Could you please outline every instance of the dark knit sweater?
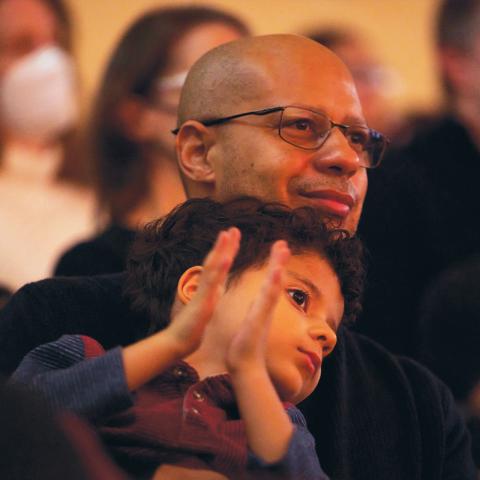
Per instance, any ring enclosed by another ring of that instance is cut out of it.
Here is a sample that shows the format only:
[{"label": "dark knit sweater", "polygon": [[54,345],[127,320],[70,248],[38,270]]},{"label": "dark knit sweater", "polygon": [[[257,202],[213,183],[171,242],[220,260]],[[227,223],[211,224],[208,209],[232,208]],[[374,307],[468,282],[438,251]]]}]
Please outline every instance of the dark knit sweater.
[{"label": "dark knit sweater", "polygon": [[[322,379],[313,394],[300,405],[316,443],[318,456],[323,469],[333,479],[370,480],[374,479],[405,480],[432,480],[475,479],[476,475],[470,451],[470,440],[463,422],[446,387],[423,367],[408,359],[394,357],[372,341],[341,327],[338,332],[337,348],[323,363]],[[28,285],[20,290],[0,314],[0,370],[10,374],[26,353],[40,344],[55,340],[65,333],[81,333],[94,337],[107,348],[132,343],[135,339],[135,332],[145,327],[144,319],[132,314],[121,295],[124,274],[101,277],[61,279],[52,279]]]},{"label": "dark knit sweater", "polygon": [[315,451],[315,442],[307,429],[304,417],[293,405],[286,405],[286,410],[295,427],[287,453],[276,464],[267,464],[248,451],[244,424],[239,415],[230,378],[227,374],[210,377],[200,381],[197,372],[185,362],[179,362],[132,394],[127,388],[120,347],[107,352],[91,337],[76,335],[64,335],[59,340],[39,346],[26,356],[12,377],[12,381],[30,386],[41,393],[55,409],[72,411],[95,421],[99,432],[116,461],[134,477],[150,478],[160,464],[167,463],[191,469],[214,470],[230,478],[249,476],[261,478],[266,473],[269,478],[300,480],[329,480],[321,470]]}]

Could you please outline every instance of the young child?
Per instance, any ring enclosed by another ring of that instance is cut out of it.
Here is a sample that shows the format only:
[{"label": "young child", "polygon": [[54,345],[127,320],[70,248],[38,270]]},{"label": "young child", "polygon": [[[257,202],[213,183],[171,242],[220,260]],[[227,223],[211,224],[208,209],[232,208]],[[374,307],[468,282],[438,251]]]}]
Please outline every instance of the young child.
[{"label": "young child", "polygon": [[264,478],[261,474],[270,474],[268,478],[325,479],[316,456],[313,437],[308,432],[303,415],[293,406],[311,394],[319,381],[322,361],[334,349],[339,322],[356,317],[362,280],[361,247],[358,241],[339,231],[328,231],[315,210],[307,207],[292,210],[277,204],[266,204],[249,197],[222,204],[206,199],[191,199],[162,220],[149,224],[135,242],[129,261],[126,293],[132,300],[133,308],[145,313],[150,325],[136,344],[106,352],[94,339],[79,335],[61,337],[58,341],[38,347],[27,355],[14,375],[14,381],[32,384],[44,393],[53,406],[75,411],[92,422],[117,463],[137,478],[189,478],[187,473],[193,471],[192,478]]}]

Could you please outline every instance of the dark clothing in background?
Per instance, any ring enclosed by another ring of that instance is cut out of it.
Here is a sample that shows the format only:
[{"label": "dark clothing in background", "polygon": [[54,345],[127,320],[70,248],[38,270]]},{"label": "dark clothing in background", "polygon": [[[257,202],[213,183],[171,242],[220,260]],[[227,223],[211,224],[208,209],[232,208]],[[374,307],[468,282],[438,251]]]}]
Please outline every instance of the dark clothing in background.
[{"label": "dark clothing in background", "polygon": [[[337,348],[324,362],[321,382],[312,395],[299,406],[306,418],[308,427],[316,439],[318,456],[323,469],[333,479],[369,480],[373,478],[395,480],[432,480],[475,479],[476,475],[470,451],[470,440],[464,424],[457,411],[451,394],[445,386],[424,368],[410,360],[393,356],[369,339],[341,327],[338,332]],[[24,286],[13,298],[0,314],[0,370],[10,374],[26,353],[38,345],[54,340],[66,333],[80,333],[94,337],[107,348],[132,343],[137,337],[136,332],[142,329],[144,335],[147,321],[129,311],[128,304],[121,294],[124,274],[103,277],[51,279]]]},{"label": "dark clothing in background", "polygon": [[470,418],[467,422],[467,426],[471,434],[472,440],[472,446],[473,456],[476,466],[480,469],[480,418]]},{"label": "dark clothing in background", "polygon": [[454,118],[444,117],[415,137],[410,144],[389,154],[381,168],[370,172],[369,189],[359,230],[370,254],[368,278],[363,314],[356,324],[356,329],[384,345],[393,352],[418,357],[418,333],[419,304],[428,285],[439,273],[450,265],[480,251],[480,153],[463,127]]},{"label": "dark clothing in background", "polygon": [[106,455],[99,440],[91,429],[75,416],[67,414],[54,415],[45,402],[35,396],[31,391],[11,385],[6,385],[0,380],[0,447],[2,454],[0,458],[0,478],[7,480],[127,480],[126,476],[120,471]]},{"label": "dark clothing in background", "polygon": [[119,225],[111,225],[99,235],[79,244],[75,245],[61,256],[54,270],[54,276],[83,276],[98,275],[121,272],[125,270],[127,257],[130,246],[134,239],[136,232]]}]

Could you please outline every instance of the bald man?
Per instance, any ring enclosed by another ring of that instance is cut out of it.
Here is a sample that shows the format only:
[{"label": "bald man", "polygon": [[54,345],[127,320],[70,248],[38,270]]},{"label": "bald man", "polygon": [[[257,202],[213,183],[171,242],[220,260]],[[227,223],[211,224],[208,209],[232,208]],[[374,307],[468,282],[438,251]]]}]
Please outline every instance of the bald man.
[{"label": "bald man", "polygon": [[[332,225],[355,231],[367,188],[366,170],[378,164],[384,145],[383,137],[366,126],[350,74],[336,56],[315,42],[298,36],[277,35],[246,39],[221,46],[204,56],[193,68],[187,80],[181,101],[177,133],[177,151],[184,184],[189,196],[211,196],[221,200],[244,194],[256,195],[269,200],[277,200],[292,206],[313,205]],[[326,473],[335,479],[475,479],[468,435],[447,389],[427,371],[411,361],[394,357],[371,341],[342,326],[338,331],[337,348],[325,363],[319,387],[301,407],[316,438],[318,455]],[[64,333],[83,333],[95,338],[108,348],[131,343],[147,323],[143,313],[133,313],[122,293],[123,275],[49,280],[29,285],[20,290],[5,308],[0,323],[0,368],[8,374],[25,354],[35,346],[55,339]]]},{"label": "bald man", "polygon": [[[365,122],[351,76],[345,66],[331,51],[305,38],[291,35],[271,35],[227,44],[208,53],[192,69],[186,81],[179,106],[177,153],[188,196],[213,196],[221,201],[241,194],[253,195],[270,200],[279,201],[293,207],[307,205],[318,207],[326,216],[336,220],[341,227],[355,232],[367,188],[366,168],[375,160],[361,147],[372,135]],[[210,121],[231,115],[279,107],[270,113],[247,115],[206,126]],[[332,121],[354,128],[332,128]],[[296,130],[285,122],[297,121]],[[382,150],[382,139],[377,139],[377,149]],[[320,132],[309,132],[316,126],[324,130]],[[297,107],[284,110],[285,105]],[[204,125],[201,120],[211,120]]]}]

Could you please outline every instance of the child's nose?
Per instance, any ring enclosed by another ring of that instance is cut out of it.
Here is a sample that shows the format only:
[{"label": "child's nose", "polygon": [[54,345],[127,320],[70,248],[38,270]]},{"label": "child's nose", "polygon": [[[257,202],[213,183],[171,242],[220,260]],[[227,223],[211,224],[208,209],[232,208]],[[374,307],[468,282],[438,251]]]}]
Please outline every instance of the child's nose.
[{"label": "child's nose", "polygon": [[329,355],[333,350],[335,346],[337,341],[337,337],[334,331],[326,322],[322,321],[323,322],[318,322],[311,326],[309,333],[312,339],[316,341],[320,342],[323,354],[325,356]]}]

